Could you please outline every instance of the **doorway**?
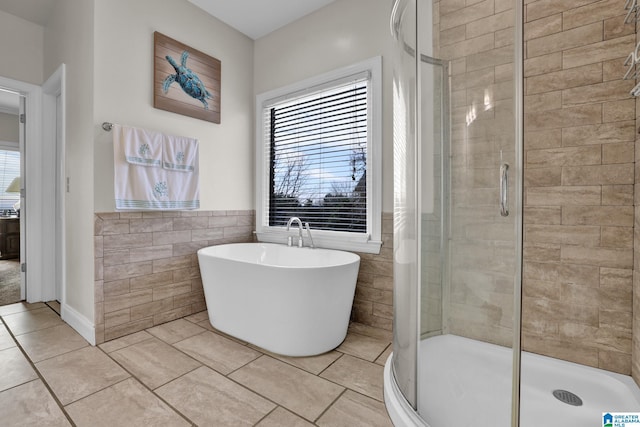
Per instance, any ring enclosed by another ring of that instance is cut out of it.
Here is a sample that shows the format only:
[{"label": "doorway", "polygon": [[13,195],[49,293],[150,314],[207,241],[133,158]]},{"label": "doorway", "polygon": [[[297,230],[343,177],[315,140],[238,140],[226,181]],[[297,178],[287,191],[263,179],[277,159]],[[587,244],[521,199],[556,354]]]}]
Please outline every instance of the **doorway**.
[{"label": "doorway", "polygon": [[30,303],[57,300],[64,306],[64,269],[65,263],[64,240],[64,187],[63,182],[64,168],[64,64],[44,83],[42,87],[0,76],[0,90],[18,94],[23,101],[19,117],[21,124],[21,157],[22,167],[20,187],[20,260],[22,283],[21,299]]},{"label": "doorway", "polygon": [[25,275],[21,274],[21,250],[24,246],[24,222],[21,223],[21,190],[23,181],[24,161],[24,124],[19,120],[24,111],[25,101],[23,96],[12,91],[0,90],[0,306],[17,302],[24,300],[26,293]]}]

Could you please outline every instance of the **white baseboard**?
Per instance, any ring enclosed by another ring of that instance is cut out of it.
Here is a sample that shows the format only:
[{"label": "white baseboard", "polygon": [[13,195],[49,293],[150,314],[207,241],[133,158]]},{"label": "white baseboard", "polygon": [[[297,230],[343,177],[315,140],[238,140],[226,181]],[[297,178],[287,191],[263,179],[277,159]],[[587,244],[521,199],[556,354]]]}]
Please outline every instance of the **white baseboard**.
[{"label": "white baseboard", "polygon": [[82,336],[86,340],[93,346],[96,346],[95,331],[95,325],[84,316],[74,309],[65,304],[61,304],[61,318]]}]

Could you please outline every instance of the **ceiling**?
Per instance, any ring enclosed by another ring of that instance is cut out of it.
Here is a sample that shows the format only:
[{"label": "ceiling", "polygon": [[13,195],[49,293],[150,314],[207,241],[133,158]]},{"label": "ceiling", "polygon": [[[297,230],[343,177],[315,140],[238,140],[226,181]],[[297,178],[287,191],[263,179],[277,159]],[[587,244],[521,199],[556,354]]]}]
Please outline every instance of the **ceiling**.
[{"label": "ceiling", "polygon": [[[279,28],[331,3],[336,0],[194,0],[188,0],[193,4],[222,21],[253,39],[257,39]],[[42,26],[46,26],[47,20],[55,6],[56,0],[0,0],[0,10]]]},{"label": "ceiling", "polygon": [[56,0],[0,0],[0,10],[23,19],[37,24],[41,26],[45,26],[49,17],[52,12],[56,2]]},{"label": "ceiling", "polygon": [[336,0],[206,0],[188,0],[193,4],[199,7],[220,20],[255,40],[304,16],[331,3]]}]

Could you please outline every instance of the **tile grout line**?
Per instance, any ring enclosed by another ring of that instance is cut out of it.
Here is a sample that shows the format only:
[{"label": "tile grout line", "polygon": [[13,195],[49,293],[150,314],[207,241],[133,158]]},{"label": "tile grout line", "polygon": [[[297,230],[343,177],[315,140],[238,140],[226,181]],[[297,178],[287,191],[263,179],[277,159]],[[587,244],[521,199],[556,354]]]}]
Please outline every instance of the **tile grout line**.
[{"label": "tile grout line", "polygon": [[327,370],[339,360],[344,356],[348,356],[365,362],[371,364],[375,366],[382,366],[378,364],[347,353],[342,353],[342,355],[333,362],[317,375],[318,377],[330,382],[334,384],[361,395],[369,398],[375,401],[384,403],[384,398],[381,400],[371,396],[369,396],[342,384],[340,384],[328,378],[320,376]]},{"label": "tile grout line", "polygon": [[[346,355],[376,366],[382,366],[374,362],[393,343],[389,343],[380,354],[376,358],[373,362],[366,359],[338,350],[339,345],[335,350],[331,350],[340,353],[340,356],[338,357],[318,373],[314,373],[310,372],[305,369],[274,357],[267,353],[263,353],[259,350],[253,347],[249,347],[263,354],[259,357],[234,370],[227,375],[223,376],[247,389],[272,402],[272,400],[253,390],[237,382],[227,376],[250,364],[263,356],[269,357],[275,360],[286,364],[289,366],[311,375],[329,382],[344,389],[340,396],[347,390],[351,391],[371,399],[375,401],[384,403],[385,402],[365,394],[327,378],[320,376],[322,374]],[[331,404],[328,405],[322,413],[326,412],[335,402],[335,399]],[[306,420],[302,415],[298,414],[292,410],[289,411]],[[278,405],[288,410],[287,408],[274,402]],[[220,373],[212,368],[216,372]],[[213,331],[209,331],[214,333]]]},{"label": "tile grout line", "polygon": [[[319,377],[339,360],[343,358],[346,353],[341,352],[337,350],[340,354],[340,356],[333,361],[317,374],[318,378]],[[335,384],[337,384],[336,383],[330,380],[326,380]],[[327,379],[323,377],[322,377],[320,378]]]},{"label": "tile grout line", "polygon": [[[27,332],[16,336],[24,336],[35,333],[63,326],[69,327],[73,330],[68,323],[64,322],[61,318],[61,324],[54,325],[40,329],[35,330]],[[66,354],[67,354],[80,349],[73,349],[38,361],[36,362],[29,357],[29,360],[33,362],[33,364],[40,363],[47,360]],[[53,307],[49,306],[48,302],[43,303],[52,310],[59,317],[61,316]],[[35,310],[28,310],[23,312],[13,313],[11,314],[17,314],[24,313]],[[87,347],[88,346],[92,345],[84,339],[84,337],[80,337],[87,343]],[[9,330],[9,326],[5,323],[5,327]],[[19,342],[16,337],[14,339],[18,344]],[[40,308],[45,308],[44,306]]]},{"label": "tile grout line", "polygon": [[[238,368],[233,370],[226,375],[213,368],[202,362],[196,359],[192,356],[186,353],[181,349],[173,345],[193,337],[188,337],[175,343],[171,344],[161,339],[150,333],[146,329],[144,330],[155,338],[168,345],[195,361],[201,364],[200,366],[169,381],[161,386],[157,387],[159,388],[176,380],[183,377],[197,369],[204,367],[211,370],[244,389],[274,404],[276,407],[257,422],[258,423],[265,418],[279,407],[281,407],[286,410],[307,421],[307,419],[267,397],[248,387],[247,386],[236,381],[232,378],[229,378],[229,375],[250,364],[260,358],[268,355],[258,350],[254,349],[252,350],[259,352],[260,355]],[[143,383],[144,386],[151,391],[154,395],[159,397],[162,401],[168,404],[171,408],[175,410],[182,415],[182,414],[166,402],[159,396],[154,392],[156,391],[150,389]],[[213,333],[220,336],[225,337],[213,331],[206,329],[204,331],[193,336],[201,335],[206,332]],[[185,417],[190,423],[192,421]],[[134,376],[137,380],[141,382],[141,381]],[[109,357],[111,356],[107,354]],[[127,369],[123,367],[123,369]]]},{"label": "tile grout line", "polygon": [[[45,305],[51,309],[59,316],[62,314],[49,304],[49,303],[53,301],[52,299],[52,301],[48,301],[44,303]],[[55,301],[59,303],[57,304],[60,304],[57,300]]]},{"label": "tile grout line", "polygon": [[86,398],[93,396],[113,386],[121,383],[127,380],[133,378],[130,376],[126,378],[125,378],[110,385],[101,389],[94,391],[87,395],[70,402],[65,406],[68,406],[74,404],[83,400]]},{"label": "tile grout line", "polygon": [[270,357],[270,356],[257,350],[254,350],[262,354],[259,356],[240,367],[232,371],[225,375],[212,368],[208,366],[207,367],[212,370],[221,375],[228,380],[239,386],[244,389],[270,402],[277,406],[254,425],[258,424],[261,420],[265,418],[279,407],[281,407],[286,410],[307,421],[303,416],[288,408],[268,397],[254,390],[230,377],[229,376],[241,369],[249,365],[259,359],[263,357]]},{"label": "tile grout line", "polygon": [[[304,373],[320,378],[320,377],[299,367],[284,362],[258,350],[253,349],[261,354],[257,357],[246,363],[240,367],[233,370],[226,375],[203,363],[202,366],[212,370],[223,377],[246,390],[264,399],[269,402],[273,403],[276,407],[257,422],[254,426],[258,424],[270,414],[280,407],[300,418],[315,425],[315,422],[309,420],[302,415],[287,407],[262,394],[257,391],[250,388],[244,384],[240,383],[234,379],[229,377],[230,375],[247,366],[259,359],[263,357],[267,357],[279,362],[284,363]],[[323,412],[331,406],[335,402],[331,402]],[[348,388],[340,385],[339,386],[345,389],[340,395]]]},{"label": "tile grout line", "polygon": [[278,404],[277,406],[267,413],[255,423],[254,422],[253,427],[257,426],[259,424],[264,420],[266,419],[277,410],[280,406]]},{"label": "tile grout line", "polygon": [[382,351],[383,352],[378,355],[373,362],[374,363],[383,367],[387,362],[386,360],[382,361],[385,363],[378,363],[377,360],[381,358],[385,351],[387,351],[390,347],[392,352],[393,350],[393,344],[392,342],[388,344],[387,345]]},{"label": "tile grout line", "polygon": [[[173,345],[193,337],[188,337],[171,344],[152,334],[147,329],[143,330],[148,333],[152,337],[170,346],[176,350],[200,364],[198,367],[173,379],[158,387],[159,388],[176,380],[183,377],[197,369],[204,367],[211,370],[237,385],[246,390],[274,404],[275,408],[258,421],[258,423],[265,418],[279,407],[284,409],[307,421],[307,419],[294,411],[289,409],[243,384],[228,376],[264,356],[272,357],[255,348],[247,347],[260,353],[258,357],[231,371],[226,375],[198,360],[181,349]],[[184,417],[187,421],[192,422],[185,416],[162,398],[136,377],[117,361],[102,349],[101,350],[110,358],[119,365],[153,394],[163,401],[170,407]],[[227,339],[229,339],[211,330],[205,329],[204,331],[193,336],[201,335],[207,332],[212,333]],[[295,366],[289,365],[311,375],[318,376],[305,370]],[[135,343],[121,349],[113,350],[114,353],[125,348],[130,347],[140,343]],[[235,343],[237,341],[229,340]],[[274,358],[274,360],[279,360]]]},{"label": "tile grout line", "polygon": [[[372,362],[372,363],[380,365],[376,362],[393,344],[394,343],[389,343],[383,350],[383,351],[378,354]],[[384,364],[381,365],[382,366],[384,367]],[[386,364],[386,361],[385,362]]]},{"label": "tile grout line", "polygon": [[[115,352],[132,347],[133,346],[147,341],[156,337],[152,335],[151,336],[140,341],[135,342],[116,349],[109,352],[103,349],[101,346],[109,342],[106,342],[95,346],[99,348],[108,355]],[[138,333],[141,332],[140,330]]]},{"label": "tile grout line", "polygon": [[316,418],[313,422],[314,425],[317,425],[317,423],[328,410],[333,407],[333,406],[347,391],[348,390],[352,390],[347,387],[342,386],[343,388],[342,392],[329,404],[326,407]]},{"label": "tile grout line", "polygon": [[[187,417],[180,411],[175,408],[170,404],[163,398],[156,393],[134,374],[119,362],[110,356],[110,354],[105,351],[101,348],[99,348],[107,357],[119,366],[131,376],[129,377],[134,379],[150,392],[151,394],[160,400],[185,420],[192,425],[197,425]],[[159,388],[169,383],[190,373],[204,365],[201,365],[188,372],[183,374],[176,378],[158,387]],[[152,335],[152,337],[158,339],[164,343],[165,342],[156,337]],[[135,344],[122,348],[128,348]],[[119,349],[114,351],[115,352],[123,349]],[[171,345],[166,343],[164,344]],[[198,363],[202,362],[197,361]]]},{"label": "tile grout line", "polygon": [[[273,403],[278,407],[282,407],[283,409],[316,426],[316,423],[325,412],[334,405],[337,400],[348,390],[354,391],[349,388],[325,378],[319,376],[321,374],[315,374],[297,366],[293,365],[264,353],[261,356],[244,365],[244,367],[264,356],[285,364],[302,372],[323,380],[340,387],[343,389],[337,397],[330,403],[324,409],[312,422],[302,415],[287,407],[278,403],[243,384],[239,383],[232,378],[230,378],[226,375],[224,377],[257,395]],[[327,368],[341,358],[345,354],[343,354],[327,366]],[[239,368],[227,374],[230,375],[242,368]],[[277,409],[276,407],[269,414]],[[267,414],[263,419],[269,415]]]},{"label": "tile grout line", "polygon": [[75,422],[72,419],[68,413],[65,408],[39,370],[28,355],[24,349],[20,344],[13,333],[4,320],[4,316],[0,316],[0,320],[16,344],[17,347],[22,353],[34,371],[49,393],[63,413],[66,418],[72,426],[76,426]]}]

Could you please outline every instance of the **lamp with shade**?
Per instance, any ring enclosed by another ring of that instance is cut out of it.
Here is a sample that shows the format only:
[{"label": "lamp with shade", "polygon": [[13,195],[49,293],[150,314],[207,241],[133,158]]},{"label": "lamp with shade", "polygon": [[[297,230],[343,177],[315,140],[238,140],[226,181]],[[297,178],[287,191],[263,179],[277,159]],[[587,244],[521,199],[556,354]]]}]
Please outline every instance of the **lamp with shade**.
[{"label": "lamp with shade", "polygon": [[[13,179],[9,185],[5,190],[6,193],[20,193],[21,190],[20,185],[20,176],[18,176]],[[13,206],[14,209],[18,215],[19,217],[20,205],[20,200],[18,200]]]}]

